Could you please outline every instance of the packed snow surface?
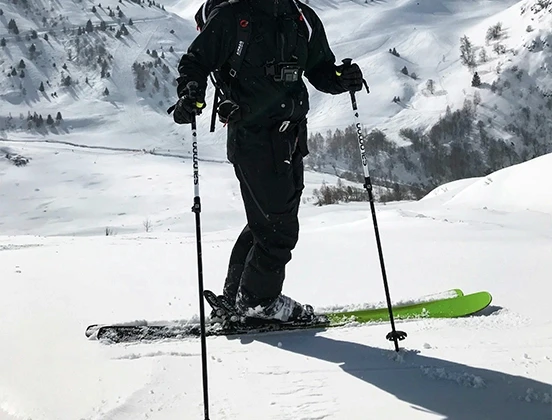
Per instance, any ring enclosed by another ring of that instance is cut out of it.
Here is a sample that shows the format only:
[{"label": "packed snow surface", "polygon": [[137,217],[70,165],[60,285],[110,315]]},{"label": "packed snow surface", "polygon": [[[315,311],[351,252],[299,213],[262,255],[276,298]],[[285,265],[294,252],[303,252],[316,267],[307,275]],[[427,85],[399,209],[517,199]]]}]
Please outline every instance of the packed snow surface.
[{"label": "packed snow surface", "polygon": [[[494,297],[491,307],[476,316],[451,320],[422,320],[397,323],[408,335],[398,355],[385,337],[390,325],[380,324],[229,339],[207,339],[211,419],[363,419],[368,417],[388,419],[551,419],[552,321],[549,304],[552,240],[552,213],[548,194],[552,154],[476,179],[465,180],[442,186],[418,202],[402,202],[376,206],[392,298],[396,303],[415,300],[424,295],[460,288],[466,293],[487,289]],[[0,268],[2,291],[0,298],[0,419],[203,419],[200,346],[198,339],[126,345],[108,345],[84,338],[84,328],[91,323],[198,319],[198,295],[194,215],[190,211],[193,196],[191,161],[143,154],[32,145],[33,162],[25,167],[2,165]],[[367,202],[317,207],[307,199],[323,180],[334,183],[335,179],[307,171],[300,240],[288,269],[284,292],[316,307],[383,306],[384,294],[370,211]],[[200,162],[204,276],[206,287],[220,292],[232,243],[245,222],[238,189],[230,164]],[[54,153],[59,163],[50,165]]]}]

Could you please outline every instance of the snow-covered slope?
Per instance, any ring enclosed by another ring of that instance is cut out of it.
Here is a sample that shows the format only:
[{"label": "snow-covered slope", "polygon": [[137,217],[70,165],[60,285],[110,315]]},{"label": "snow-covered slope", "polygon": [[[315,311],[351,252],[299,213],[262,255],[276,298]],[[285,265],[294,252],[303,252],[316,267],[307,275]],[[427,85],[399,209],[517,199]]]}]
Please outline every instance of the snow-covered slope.
[{"label": "snow-covered slope", "polygon": [[[208,339],[211,419],[363,419],[367,416],[384,419],[457,420],[549,419],[552,405],[552,319],[549,308],[552,237],[552,213],[548,196],[538,193],[549,189],[551,155],[478,179],[443,186],[422,201],[378,205],[377,213],[393,300],[397,303],[458,286],[467,293],[488,289],[495,297],[490,308],[478,316],[454,320],[429,320],[398,323],[409,334],[398,356],[385,338],[389,325],[370,325],[319,332],[281,334],[229,340],[224,338]],[[191,166],[165,157],[115,152],[57,148],[58,167],[49,170],[38,161],[24,169],[10,166],[3,180],[34,166],[43,170],[10,183],[9,195],[1,196],[3,231],[12,235],[0,237],[0,373],[0,420],[105,419],[201,419],[203,415],[199,342],[194,340],[111,346],[84,339],[84,327],[93,322],[198,318],[194,216],[189,210],[192,201]],[[288,271],[285,292],[318,308],[354,305],[383,305],[384,294],[368,204],[353,204],[316,207],[306,203],[301,210],[302,235]],[[233,241],[244,223],[237,185],[227,164],[202,162],[201,170],[204,279],[206,287],[220,291]],[[61,181],[67,174],[80,168],[91,173],[89,178]],[[307,191],[319,186],[325,175],[307,173]],[[126,226],[114,226],[108,237],[104,230],[110,217],[124,217]],[[512,182],[532,178],[532,194]],[[89,236],[39,236],[35,233],[85,233]],[[154,224],[148,233],[142,223],[148,213]],[[36,156],[55,153],[37,145]],[[521,198],[525,206],[515,206]]]},{"label": "snow-covered slope", "polygon": [[[196,32],[195,25],[167,11],[156,2],[156,6],[128,1],[120,3],[116,0],[99,2],[65,0],[47,7],[30,1],[27,9],[21,3],[2,6],[4,13],[0,18],[4,23],[0,28],[0,35],[6,39],[6,46],[1,48],[1,61],[2,75],[0,82],[2,92],[0,105],[3,135],[9,139],[70,141],[80,144],[133,148],[149,150],[158,149],[174,151],[175,147],[182,147],[184,134],[181,127],[177,127],[165,111],[174,102],[176,69],[178,61]],[[54,118],[60,111],[63,119],[62,124],[37,128],[35,123],[29,131],[28,112],[42,115],[45,121],[48,114]],[[19,36],[8,32],[8,22],[15,18],[19,28]],[[85,32],[88,19],[94,25],[94,32]],[[133,67],[138,65],[143,67],[140,79]],[[124,25],[129,35],[117,34]],[[212,155],[218,155],[222,147],[216,147]],[[37,29],[37,38],[32,38],[32,28]],[[68,76],[72,79],[68,87],[64,82]],[[18,67],[22,58],[25,65],[24,69]],[[44,86],[44,93],[38,90],[42,81]],[[30,47],[35,44],[35,52],[31,54]],[[106,30],[98,29],[103,21]],[[15,67],[16,75],[8,77]],[[28,14],[32,19],[24,19]]]},{"label": "snow-covered slope", "polygon": [[423,200],[436,199],[442,202],[444,206],[455,208],[459,207],[485,209],[501,211],[514,211],[525,210],[552,214],[552,197],[550,193],[551,181],[546,175],[552,164],[552,153],[534,159],[525,163],[506,168],[481,179],[468,179],[444,185],[433,191]]},{"label": "snow-covered slope", "polygon": [[[8,43],[1,48],[0,65],[2,69],[0,111],[4,137],[35,139],[38,132],[26,130],[28,112],[44,115],[62,113],[64,122],[61,127],[38,130],[41,138],[76,137],[86,133],[86,142],[110,146],[173,150],[180,147],[186,131],[174,125],[164,111],[174,99],[174,80],[178,60],[196,33],[193,16],[202,1],[170,1],[152,6],[125,1],[108,0],[92,11],[97,2],[65,0],[51,4],[28,2],[29,8],[10,3],[2,7],[0,34]],[[425,128],[436,122],[449,105],[453,110],[461,107],[465,99],[473,99],[475,89],[470,86],[472,74],[459,60],[460,36],[469,35],[477,51],[486,50],[487,60],[478,64],[477,69],[488,87],[499,78],[501,97],[487,89],[481,90],[482,103],[481,120],[492,119],[497,133],[506,139],[520,135],[505,130],[509,115],[519,108],[545,106],[547,99],[541,95],[551,90],[549,8],[535,8],[536,1],[502,1],[395,0],[388,2],[352,2],[348,0],[333,0],[311,4],[325,23],[329,39],[338,59],[353,57],[363,68],[372,91],[371,95],[359,95],[362,121],[367,128],[380,128],[393,140],[402,142],[398,134],[401,128]],[[312,90],[312,108],[309,119],[312,131],[324,132],[329,129],[342,128],[351,123],[350,106],[347,95],[332,97]],[[224,159],[224,131],[220,126],[215,134],[208,133],[209,116],[207,111],[200,119],[200,132],[209,157]],[[165,55],[146,79],[144,91],[137,91],[133,63],[156,63],[152,50]],[[75,36],[72,32],[85,27],[88,19],[96,26],[103,20],[109,29]],[[501,21],[504,26],[500,38],[489,43],[484,40],[487,28]],[[8,23],[12,18],[17,21],[20,32],[19,38],[8,30]],[[25,77],[20,79],[18,65],[21,58],[26,62]],[[116,32],[124,23],[130,34],[116,38]],[[429,93],[425,85],[430,78],[435,82],[435,92]],[[61,86],[67,75],[74,81],[70,87]],[[495,53],[492,47],[501,43],[505,52]],[[33,29],[37,30],[38,39],[27,38]],[[41,81],[45,83],[45,92],[37,91]],[[102,64],[110,76],[101,77]],[[37,47],[32,59],[30,50],[32,43]],[[401,57],[388,53],[394,47]],[[400,103],[391,102],[396,95],[402,99]],[[17,74],[13,77],[6,77],[14,68]],[[161,86],[154,88],[155,76]],[[400,72],[406,65],[409,75]],[[515,77],[521,69],[521,81]],[[98,56],[107,64],[97,63]],[[108,6],[116,16],[110,17]],[[548,110],[544,118],[549,121]],[[501,86],[507,81],[510,87]]]}]

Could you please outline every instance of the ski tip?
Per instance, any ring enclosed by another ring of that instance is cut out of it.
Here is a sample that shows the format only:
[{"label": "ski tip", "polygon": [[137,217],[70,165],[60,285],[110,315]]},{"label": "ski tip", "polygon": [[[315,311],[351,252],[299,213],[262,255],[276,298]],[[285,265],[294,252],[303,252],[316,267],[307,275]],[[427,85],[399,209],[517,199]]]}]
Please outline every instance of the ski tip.
[{"label": "ski tip", "polygon": [[90,324],[85,330],[85,336],[88,338],[92,338],[98,330],[100,327],[100,325],[98,324]]},{"label": "ski tip", "polygon": [[215,300],[217,296],[213,291],[209,290],[204,290],[203,293],[204,298],[208,299],[213,298],[215,298]]},{"label": "ski tip", "polygon": [[464,296],[464,292],[461,289],[457,288],[456,289],[452,289],[452,293],[458,297]]}]

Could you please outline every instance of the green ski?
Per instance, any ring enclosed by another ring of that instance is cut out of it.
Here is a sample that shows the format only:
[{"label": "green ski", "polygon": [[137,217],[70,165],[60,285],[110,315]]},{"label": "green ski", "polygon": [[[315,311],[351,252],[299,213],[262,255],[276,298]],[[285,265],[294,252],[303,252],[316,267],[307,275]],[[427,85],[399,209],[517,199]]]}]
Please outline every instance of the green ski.
[{"label": "green ski", "polygon": [[[483,291],[467,295],[462,295],[455,297],[418,303],[410,305],[398,306],[393,307],[393,315],[396,320],[418,318],[455,318],[470,315],[487,307],[492,302],[492,296],[487,292]],[[326,314],[330,321],[330,325],[341,324],[352,321],[361,323],[372,322],[385,321],[389,320],[388,308],[374,309],[333,313]]]}]

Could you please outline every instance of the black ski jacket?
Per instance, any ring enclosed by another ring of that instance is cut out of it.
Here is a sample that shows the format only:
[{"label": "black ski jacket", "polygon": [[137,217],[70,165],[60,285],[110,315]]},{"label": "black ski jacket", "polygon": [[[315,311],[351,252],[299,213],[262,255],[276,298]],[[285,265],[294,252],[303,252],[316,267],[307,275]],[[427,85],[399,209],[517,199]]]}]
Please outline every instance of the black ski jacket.
[{"label": "black ski jacket", "polygon": [[[270,127],[272,121],[276,127],[283,121],[298,122],[304,120],[309,109],[308,93],[302,77],[293,82],[275,81],[273,75],[266,75],[266,65],[295,62],[304,75],[317,90],[331,94],[337,94],[345,92],[338,82],[336,72],[335,57],[329,46],[322,22],[314,11],[303,3],[297,2],[303,12],[304,18],[292,0],[240,0],[236,2],[223,3],[212,11],[204,27],[181,59],[178,68],[180,74],[178,94],[189,81],[196,81],[204,91],[210,73],[217,69],[227,85],[229,98],[239,105],[242,113],[241,126],[261,125]],[[236,77],[231,77],[229,60],[238,47],[239,25],[250,25],[250,33],[243,60]]]}]

